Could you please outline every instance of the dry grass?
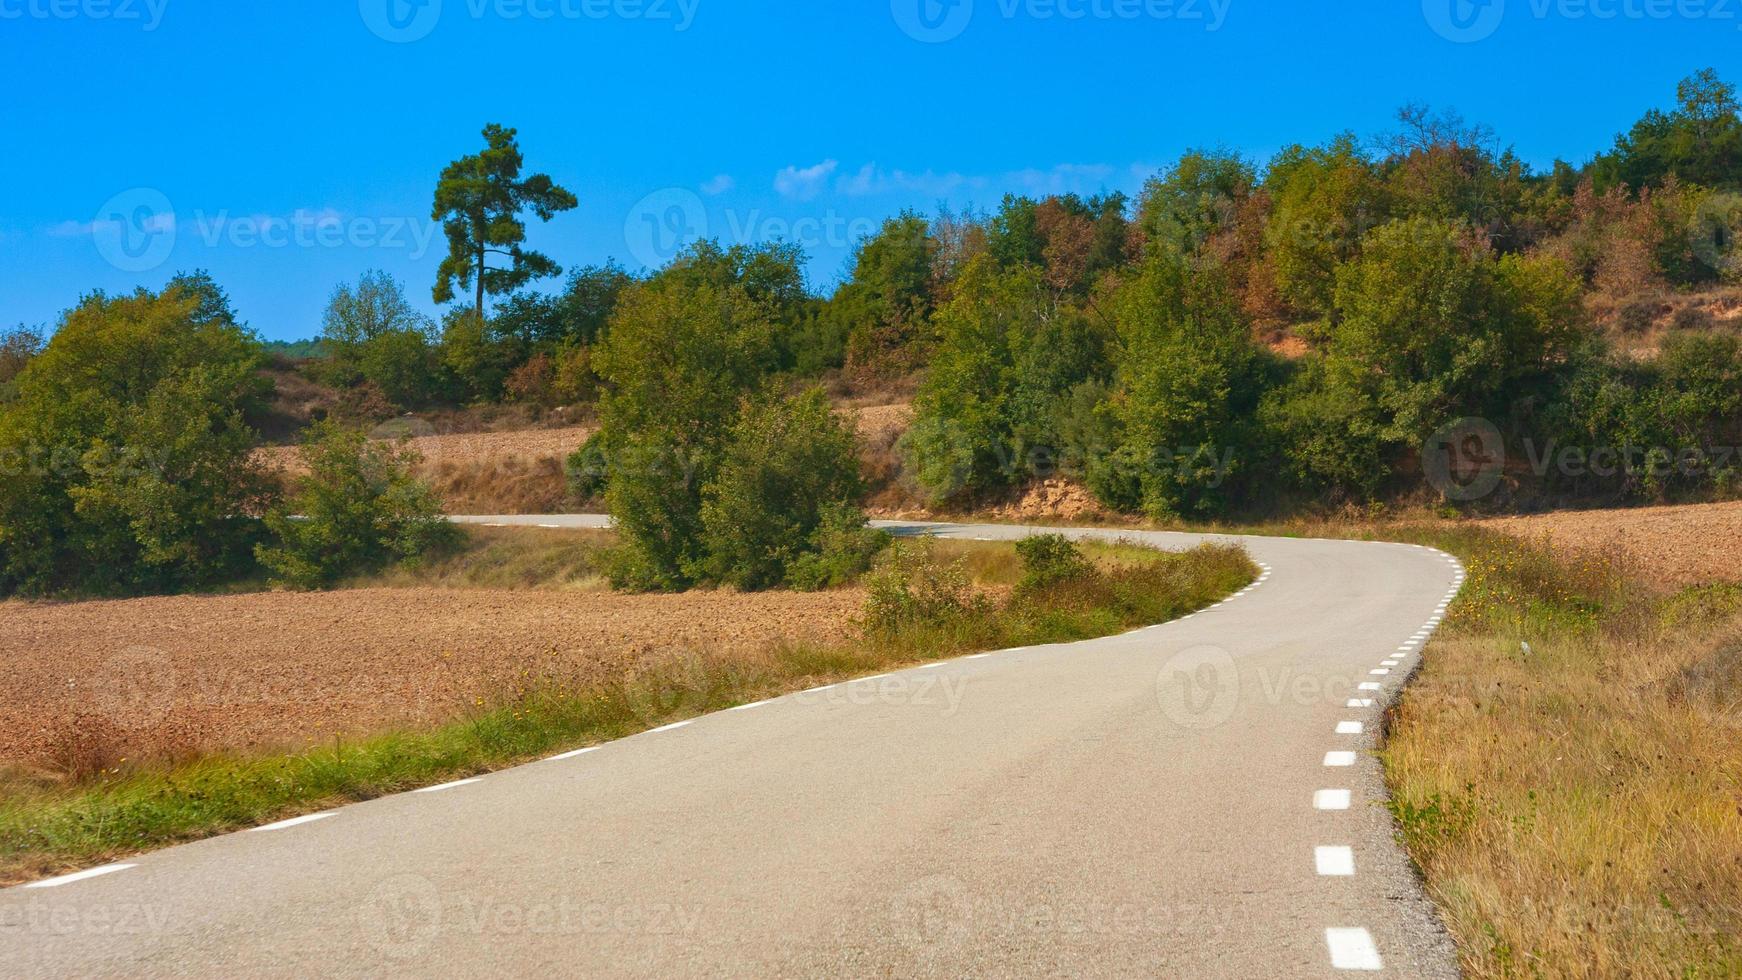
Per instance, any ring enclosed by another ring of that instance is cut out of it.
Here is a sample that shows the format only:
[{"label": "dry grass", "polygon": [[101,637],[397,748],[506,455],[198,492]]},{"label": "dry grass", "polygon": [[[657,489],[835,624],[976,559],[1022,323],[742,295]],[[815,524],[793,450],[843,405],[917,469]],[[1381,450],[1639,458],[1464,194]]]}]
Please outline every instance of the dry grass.
[{"label": "dry grass", "polygon": [[1742,977],[1742,638],[1742,590],[1728,585],[1658,597],[1609,563],[1589,558],[1572,562],[1490,531],[1438,528],[1417,536],[1464,555],[1471,576],[1441,638],[1428,649],[1424,668],[1392,715],[1384,757],[1403,838],[1460,945],[1465,969],[1472,977]]}]

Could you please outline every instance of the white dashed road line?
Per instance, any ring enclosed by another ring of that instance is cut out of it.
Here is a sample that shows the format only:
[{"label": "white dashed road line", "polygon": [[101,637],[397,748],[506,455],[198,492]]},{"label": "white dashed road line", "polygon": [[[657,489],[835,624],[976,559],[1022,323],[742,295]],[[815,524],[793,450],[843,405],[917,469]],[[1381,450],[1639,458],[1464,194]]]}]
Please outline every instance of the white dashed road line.
[{"label": "white dashed road line", "polygon": [[1347,846],[1317,846],[1315,850],[1315,869],[1320,876],[1346,877],[1355,875],[1354,855],[1351,848]]},{"label": "white dashed road line", "polygon": [[1349,751],[1332,751],[1325,754],[1323,765],[1327,767],[1349,767],[1354,765],[1356,760],[1356,753]]},{"label": "white dashed road line", "polygon": [[119,863],[99,867],[27,884],[22,887],[29,889],[53,888],[137,867],[133,863]]},{"label": "white dashed road line", "polygon": [[1365,928],[1331,928],[1326,930],[1326,939],[1333,967],[1340,970],[1374,971],[1383,970],[1383,961],[1378,952],[1370,933]]},{"label": "white dashed road line", "polygon": [[268,832],[281,830],[326,819],[335,815],[330,812],[325,812],[296,817],[257,827],[251,828],[250,832]]},{"label": "white dashed road line", "polygon": [[1315,809],[1323,811],[1337,811],[1350,809],[1351,791],[1344,789],[1325,789],[1314,792],[1313,805]]},{"label": "white dashed road line", "polygon": [[425,794],[445,791],[477,783],[482,779],[478,777],[473,777],[434,786],[421,788],[413,791],[415,793]]}]

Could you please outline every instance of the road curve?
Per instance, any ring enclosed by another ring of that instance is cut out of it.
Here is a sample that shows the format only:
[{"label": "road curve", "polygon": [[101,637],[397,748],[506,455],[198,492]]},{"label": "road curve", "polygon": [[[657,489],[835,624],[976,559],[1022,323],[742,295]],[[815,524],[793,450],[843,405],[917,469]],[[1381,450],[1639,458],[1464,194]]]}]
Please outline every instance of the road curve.
[{"label": "road curve", "polygon": [[[1183,977],[1456,976],[1455,953],[1394,838],[1372,740],[1382,716],[1463,577],[1448,555],[1407,544],[1239,537],[1267,576],[1236,599],[1179,621],[1100,640],[991,653],[784,697],[454,785],[349,805],[314,819],[168,848],[82,878],[0,891],[0,961],[7,976],[323,976],[541,974],[601,976],[1108,976]],[[1206,540],[1204,535],[1071,529],[1072,537],[1131,538],[1178,550]],[[1034,529],[975,525],[899,525],[952,537],[1012,539]],[[477,523],[597,527],[596,517],[466,518]]]}]

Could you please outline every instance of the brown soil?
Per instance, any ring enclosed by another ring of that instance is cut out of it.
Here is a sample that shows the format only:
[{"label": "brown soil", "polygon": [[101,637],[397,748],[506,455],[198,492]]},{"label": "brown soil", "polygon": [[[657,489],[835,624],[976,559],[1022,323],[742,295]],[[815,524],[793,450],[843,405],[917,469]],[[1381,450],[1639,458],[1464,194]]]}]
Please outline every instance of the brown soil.
[{"label": "brown soil", "polygon": [[1572,552],[1595,552],[1617,557],[1635,567],[1642,577],[1673,587],[1721,581],[1742,581],[1742,500],[1726,503],[1653,507],[1619,510],[1572,511],[1530,516],[1491,519],[1482,523],[1515,535],[1535,539],[1545,538],[1556,548]]},{"label": "brown soil", "polygon": [[530,681],[576,685],[624,675],[639,663],[684,651],[750,649],[778,640],[841,641],[863,604],[863,594],[852,590],[814,594],[702,592],[640,596],[549,591],[504,591],[409,588],[84,602],[0,604],[0,765],[88,769],[93,752],[111,762],[228,749],[291,746],[452,719],[482,699],[495,702]]}]

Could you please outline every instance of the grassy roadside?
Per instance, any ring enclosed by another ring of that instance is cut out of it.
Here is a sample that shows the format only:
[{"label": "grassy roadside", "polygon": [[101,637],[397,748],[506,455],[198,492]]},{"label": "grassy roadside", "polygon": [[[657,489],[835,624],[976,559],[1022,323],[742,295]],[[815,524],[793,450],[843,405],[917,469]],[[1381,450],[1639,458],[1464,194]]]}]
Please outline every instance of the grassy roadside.
[{"label": "grassy roadside", "polygon": [[918,662],[981,650],[1088,638],[1176,617],[1211,604],[1251,582],[1257,570],[1239,549],[1212,547],[1175,555],[1121,545],[1084,547],[1091,567],[1056,582],[1023,584],[1027,570],[1010,546],[943,541],[932,545],[927,581],[954,577],[974,585],[958,607],[866,626],[861,641],[831,646],[774,645],[751,653],[703,653],[666,660],[634,674],[576,690],[553,678],[534,678],[468,717],[430,730],[400,732],[286,754],[211,756],[187,763],[138,765],[69,787],[9,782],[0,801],[0,884],[21,881],[354,801],[497,769],[752,701]]},{"label": "grassy roadside", "polygon": [[1434,545],[1461,556],[1470,571],[1466,587],[1425,656],[1423,667],[1390,716],[1383,758],[1401,836],[1458,943],[1465,971],[1471,977],[1742,977],[1742,587],[1724,584],[1664,594],[1603,559],[1557,557],[1541,547],[1471,526],[1422,526],[1387,530],[1384,537]]}]

